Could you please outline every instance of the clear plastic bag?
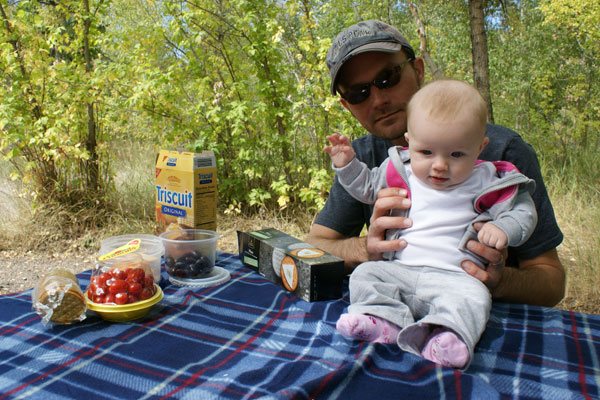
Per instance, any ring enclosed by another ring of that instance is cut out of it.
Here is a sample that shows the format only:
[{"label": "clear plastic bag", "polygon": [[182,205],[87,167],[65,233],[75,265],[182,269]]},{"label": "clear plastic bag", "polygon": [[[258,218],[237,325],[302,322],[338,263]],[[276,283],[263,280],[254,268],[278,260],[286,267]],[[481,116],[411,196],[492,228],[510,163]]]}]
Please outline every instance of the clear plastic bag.
[{"label": "clear plastic bag", "polygon": [[53,323],[58,324],[70,324],[84,320],[86,317],[86,301],[76,276],[69,270],[62,268],[56,268],[42,278],[35,287],[32,294],[32,307],[42,318],[42,322],[45,324]]}]

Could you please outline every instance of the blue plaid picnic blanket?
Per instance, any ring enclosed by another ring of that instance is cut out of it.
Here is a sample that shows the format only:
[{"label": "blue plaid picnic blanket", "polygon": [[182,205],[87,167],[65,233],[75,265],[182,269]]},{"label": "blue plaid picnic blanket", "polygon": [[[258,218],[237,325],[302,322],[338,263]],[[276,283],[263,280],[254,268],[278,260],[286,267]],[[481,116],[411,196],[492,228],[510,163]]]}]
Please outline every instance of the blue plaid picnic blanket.
[{"label": "blue plaid picnic blanket", "polygon": [[[236,254],[219,253],[217,264],[230,272],[232,280],[216,287],[193,289],[173,286],[165,278],[161,282],[165,296],[142,320],[125,323],[110,323],[94,316],[72,326],[45,326],[31,308],[31,290],[0,297],[0,399],[133,399],[177,398],[198,399],[358,399],[371,398],[470,399],[594,399],[599,397],[600,377],[600,316],[515,304],[495,303],[487,328],[477,347],[473,363],[465,373],[439,366],[387,344],[373,344],[346,339],[335,330],[335,323],[348,304],[347,295],[338,300],[306,303],[241,264]],[[90,271],[78,275],[82,288],[88,286]]]}]

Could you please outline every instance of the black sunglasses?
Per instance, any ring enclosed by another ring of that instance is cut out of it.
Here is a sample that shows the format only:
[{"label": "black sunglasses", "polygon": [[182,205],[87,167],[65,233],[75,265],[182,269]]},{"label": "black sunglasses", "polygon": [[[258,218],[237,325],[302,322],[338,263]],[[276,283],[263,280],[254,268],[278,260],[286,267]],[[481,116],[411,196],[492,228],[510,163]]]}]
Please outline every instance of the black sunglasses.
[{"label": "black sunglasses", "polygon": [[411,58],[406,60],[394,67],[381,71],[377,77],[372,81],[367,83],[359,84],[353,86],[343,93],[338,88],[338,91],[343,99],[344,98],[349,103],[353,105],[359,104],[367,100],[370,95],[370,89],[372,85],[380,89],[388,89],[397,85],[401,79],[402,75],[401,74],[402,69],[407,63],[412,62],[415,58]]}]

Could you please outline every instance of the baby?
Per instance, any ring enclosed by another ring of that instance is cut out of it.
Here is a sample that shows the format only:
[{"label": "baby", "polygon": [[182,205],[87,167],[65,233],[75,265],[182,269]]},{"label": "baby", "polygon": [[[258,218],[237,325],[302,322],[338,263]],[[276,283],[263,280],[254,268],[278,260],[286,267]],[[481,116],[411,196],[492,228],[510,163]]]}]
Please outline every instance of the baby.
[{"label": "baby", "polygon": [[[373,205],[381,188],[397,187],[406,188],[412,205],[408,213],[414,224],[408,229],[387,231],[387,239],[396,239],[401,236],[408,244],[404,249],[384,256],[388,261],[365,262],[356,268],[350,278],[350,304],[347,314],[341,314],[336,328],[343,334],[352,338],[373,342],[396,343],[404,350],[445,366],[466,369],[472,359],[474,348],[485,328],[491,306],[491,295],[483,283],[462,270],[461,261],[471,259],[485,269],[484,261],[466,250],[466,241],[475,238],[489,246],[501,250],[508,246],[519,246],[529,238],[537,222],[535,207],[530,195],[535,186],[534,181],[519,173],[515,166],[507,162],[487,162],[476,160],[489,140],[485,136],[487,112],[485,101],[472,86],[456,80],[439,80],[426,85],[413,96],[407,108],[407,131],[405,135],[409,148],[390,147],[388,157],[379,168],[370,169],[356,158],[348,138],[336,134],[327,137],[331,145],[325,147],[341,184],[356,200]],[[472,224],[480,221],[487,221],[477,234]]]}]

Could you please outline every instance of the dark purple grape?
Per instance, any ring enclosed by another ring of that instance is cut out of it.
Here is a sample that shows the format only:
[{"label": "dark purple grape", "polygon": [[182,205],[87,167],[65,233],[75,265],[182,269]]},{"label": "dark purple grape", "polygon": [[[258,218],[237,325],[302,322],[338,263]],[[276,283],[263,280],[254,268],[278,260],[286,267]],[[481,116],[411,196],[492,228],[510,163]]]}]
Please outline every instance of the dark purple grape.
[{"label": "dark purple grape", "polygon": [[200,275],[204,275],[209,273],[211,271],[212,267],[208,258],[203,256],[200,256],[195,263],[194,266],[199,272]]},{"label": "dark purple grape", "polygon": [[175,263],[175,259],[171,256],[167,256],[169,257],[166,257],[165,262],[168,267],[174,267]]},{"label": "dark purple grape", "polygon": [[187,266],[182,266],[184,267],[178,268],[175,271],[175,276],[179,277],[180,278],[188,278],[189,276],[189,272]]},{"label": "dark purple grape", "polygon": [[185,254],[176,259],[168,257],[166,261],[168,266],[167,270],[169,274],[182,278],[195,278],[207,275],[212,269],[212,265],[209,258],[203,255],[196,250]]}]

